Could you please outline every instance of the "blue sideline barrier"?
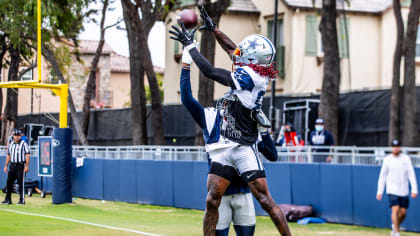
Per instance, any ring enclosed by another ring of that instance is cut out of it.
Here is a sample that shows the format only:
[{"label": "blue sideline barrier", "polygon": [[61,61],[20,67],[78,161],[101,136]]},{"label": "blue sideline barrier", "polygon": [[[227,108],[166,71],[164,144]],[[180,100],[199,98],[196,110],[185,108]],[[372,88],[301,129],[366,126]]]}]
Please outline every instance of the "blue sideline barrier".
[{"label": "blue sideline barrier", "polygon": [[387,205],[387,197],[385,193],[381,202],[376,200],[377,184],[380,168],[376,166],[352,166],[352,183],[353,211],[353,223],[357,225],[380,227],[390,227],[388,210]]},{"label": "blue sideline barrier", "polygon": [[353,224],[353,215],[352,208],[353,200],[351,187],[352,185],[352,168],[348,165],[338,165],[320,164],[320,202],[321,208],[319,209],[318,214],[323,216],[327,221],[348,224]]},{"label": "blue sideline barrier", "polygon": [[[279,204],[313,205],[316,215],[325,218],[329,222],[378,227],[390,227],[390,213],[386,193],[381,201],[376,200],[377,183],[380,167],[373,166],[317,164],[265,163],[268,184],[274,200]],[[93,159],[85,158],[83,167],[75,167],[75,160],[73,157],[73,196],[86,198],[128,202],[196,209],[205,209],[207,173],[208,169],[207,162],[189,161],[118,160]],[[408,230],[420,232],[420,197],[416,199],[410,199],[410,207],[405,221],[401,228]],[[30,171],[27,175],[27,179],[39,180],[36,168],[37,157],[32,157]],[[44,178],[44,189],[50,189],[52,185],[52,178]],[[7,176],[0,171],[0,183],[1,187],[5,186]],[[258,202],[254,201],[257,215],[265,215]],[[416,168],[417,183],[420,184],[420,169]],[[4,155],[0,160],[0,166],[4,161]]]}]

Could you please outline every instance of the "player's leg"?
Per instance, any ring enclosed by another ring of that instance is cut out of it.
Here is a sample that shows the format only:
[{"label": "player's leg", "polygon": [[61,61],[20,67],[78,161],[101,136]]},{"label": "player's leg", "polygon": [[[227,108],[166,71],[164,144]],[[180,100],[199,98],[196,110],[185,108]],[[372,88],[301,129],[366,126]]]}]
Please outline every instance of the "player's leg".
[{"label": "player's leg", "polygon": [[7,186],[6,184],[7,191],[5,199],[5,201],[9,201],[11,203],[12,201],[11,194],[13,190],[13,186],[16,179],[16,169],[15,165],[10,165],[9,168],[7,180]]},{"label": "player's leg", "polygon": [[283,235],[291,235],[290,232],[287,221],[279,206],[275,203],[271,196],[269,192],[268,187],[266,182],[265,173],[262,163],[259,158],[256,149],[252,146],[241,146],[235,149],[235,156],[234,158],[236,167],[239,171],[241,175],[245,180],[248,184],[250,188],[252,193],[260,204],[263,209],[269,214],[272,220],[279,232]]},{"label": "player's leg", "polygon": [[252,195],[251,193],[244,194],[240,193],[234,195],[232,203],[233,213],[233,218],[234,228],[237,236],[253,236],[255,231],[255,222],[256,224],[255,211]]},{"label": "player's leg", "polygon": [[394,231],[398,233],[399,231],[399,225],[400,227],[399,223],[398,214],[400,208],[401,207],[397,205],[393,205],[391,208],[391,217],[392,223],[394,226]]},{"label": "player's leg", "polygon": [[231,208],[232,195],[228,195],[230,196],[223,196],[220,205],[218,209],[219,214],[219,218],[216,227],[216,236],[228,236],[229,232],[229,228],[232,221],[232,206]]},{"label": "player's leg", "polygon": [[267,184],[265,176],[264,178],[259,178],[252,181],[248,183],[253,194],[262,207],[269,215],[272,221],[282,236],[283,235],[291,235],[287,220],[279,206],[275,203],[271,196]]},{"label": "player's leg", "polygon": [[16,172],[17,182],[18,180],[19,192],[19,200],[18,204],[24,204],[24,171],[24,167],[23,165],[19,165],[17,168]]},{"label": "player's leg", "polygon": [[406,208],[404,208],[400,207],[400,209],[398,213],[398,217],[399,225],[401,225],[404,220],[406,216]]},{"label": "player's leg", "polygon": [[404,220],[406,216],[406,212],[409,206],[409,197],[407,196],[405,197],[399,197],[399,204],[400,208],[398,212],[398,222],[400,226]]},{"label": "player's leg", "polygon": [[206,200],[206,207],[203,224],[203,232],[205,236],[211,236],[215,235],[216,225],[218,221],[218,208],[224,193],[231,182],[227,179],[226,179],[215,174],[209,174],[207,182],[208,192]]}]

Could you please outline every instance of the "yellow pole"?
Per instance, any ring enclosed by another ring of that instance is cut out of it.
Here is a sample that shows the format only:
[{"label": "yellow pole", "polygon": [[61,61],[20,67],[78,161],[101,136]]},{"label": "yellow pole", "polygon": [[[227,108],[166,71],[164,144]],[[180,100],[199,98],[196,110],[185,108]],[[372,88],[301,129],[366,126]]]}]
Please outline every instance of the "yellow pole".
[{"label": "yellow pole", "polygon": [[60,105],[59,124],[59,128],[67,128],[67,110],[68,88],[68,84],[62,84],[60,87]]},{"label": "yellow pole", "polygon": [[38,67],[37,65],[38,73],[38,81],[41,82],[41,69],[42,65],[41,60],[41,0],[37,0],[37,59]]}]

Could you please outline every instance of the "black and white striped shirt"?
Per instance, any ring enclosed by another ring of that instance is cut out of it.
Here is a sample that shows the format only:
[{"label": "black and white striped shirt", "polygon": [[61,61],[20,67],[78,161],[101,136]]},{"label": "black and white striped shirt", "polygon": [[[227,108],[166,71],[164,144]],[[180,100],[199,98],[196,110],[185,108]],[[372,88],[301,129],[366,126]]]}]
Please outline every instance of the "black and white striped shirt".
[{"label": "black and white striped shirt", "polygon": [[10,159],[11,163],[25,163],[26,161],[25,154],[29,154],[30,152],[29,147],[27,143],[23,141],[18,142],[20,143],[13,142],[9,144],[8,154],[10,155]]}]

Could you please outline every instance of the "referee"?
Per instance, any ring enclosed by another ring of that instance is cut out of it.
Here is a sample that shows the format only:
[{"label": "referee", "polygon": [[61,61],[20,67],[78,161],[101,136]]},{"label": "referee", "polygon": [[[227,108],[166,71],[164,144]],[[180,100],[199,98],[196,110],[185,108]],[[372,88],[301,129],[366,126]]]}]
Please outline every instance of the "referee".
[{"label": "referee", "polygon": [[[20,199],[17,205],[25,205],[24,196],[24,174],[29,171],[30,151],[27,143],[21,140],[21,130],[15,129],[13,132],[13,142],[9,144],[8,151],[5,164],[4,171],[6,174],[8,171],[7,186],[7,191],[5,199],[1,204],[12,204],[11,198],[12,188],[15,181],[17,178],[19,187]],[[8,167],[10,162],[10,167]]]}]

